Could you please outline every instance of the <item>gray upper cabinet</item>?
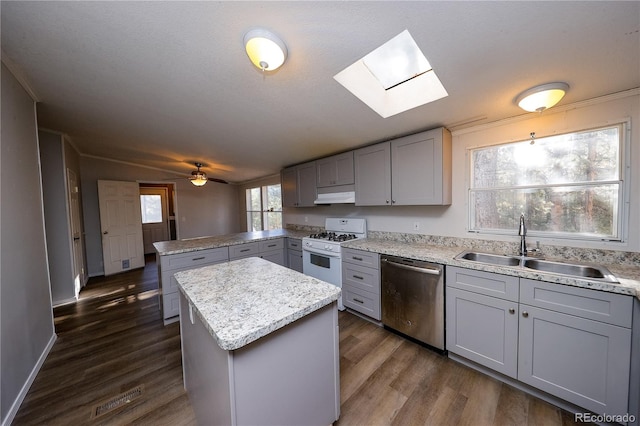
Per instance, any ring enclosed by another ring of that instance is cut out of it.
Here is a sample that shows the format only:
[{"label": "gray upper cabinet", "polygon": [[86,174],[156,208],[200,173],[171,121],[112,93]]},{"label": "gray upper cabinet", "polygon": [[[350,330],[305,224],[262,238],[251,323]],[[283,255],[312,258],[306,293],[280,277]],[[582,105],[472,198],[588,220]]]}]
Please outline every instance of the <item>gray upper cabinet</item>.
[{"label": "gray upper cabinet", "polygon": [[355,180],[355,204],[362,206],[391,205],[391,165],[390,142],[385,142],[359,149],[354,152]]},{"label": "gray upper cabinet", "polygon": [[325,187],[354,184],[354,156],[353,151],[336,155],[318,160],[316,160],[317,180],[317,187]]},{"label": "gray upper cabinet", "polygon": [[283,169],[281,176],[283,203],[283,207],[306,207],[315,206],[314,202],[316,199],[316,162],[314,161]]},{"label": "gray upper cabinet", "polygon": [[451,205],[451,134],[446,128],[439,128],[359,149],[355,151],[355,175],[356,205]]}]

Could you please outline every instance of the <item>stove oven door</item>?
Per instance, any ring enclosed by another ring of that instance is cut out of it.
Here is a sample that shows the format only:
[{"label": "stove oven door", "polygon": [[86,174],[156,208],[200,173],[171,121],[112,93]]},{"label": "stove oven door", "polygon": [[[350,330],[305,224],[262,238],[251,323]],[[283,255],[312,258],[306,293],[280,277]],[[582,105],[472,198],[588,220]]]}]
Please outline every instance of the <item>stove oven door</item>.
[{"label": "stove oven door", "polygon": [[[324,253],[313,251],[313,249],[307,248],[303,248],[303,273],[337,286],[342,287],[341,257],[339,253]],[[338,307],[341,311],[344,309],[342,302],[342,298],[339,299]]]}]

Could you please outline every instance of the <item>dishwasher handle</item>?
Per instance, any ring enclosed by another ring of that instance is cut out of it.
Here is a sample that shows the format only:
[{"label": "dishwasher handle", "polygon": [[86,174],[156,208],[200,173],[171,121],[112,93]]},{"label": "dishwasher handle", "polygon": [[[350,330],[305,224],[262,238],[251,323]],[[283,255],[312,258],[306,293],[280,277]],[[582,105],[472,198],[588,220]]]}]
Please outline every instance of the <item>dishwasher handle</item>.
[{"label": "dishwasher handle", "polygon": [[409,270],[416,272],[432,275],[440,275],[440,269],[435,269],[419,267],[408,265],[403,264],[391,261],[387,259],[383,258],[381,261],[398,268]]}]

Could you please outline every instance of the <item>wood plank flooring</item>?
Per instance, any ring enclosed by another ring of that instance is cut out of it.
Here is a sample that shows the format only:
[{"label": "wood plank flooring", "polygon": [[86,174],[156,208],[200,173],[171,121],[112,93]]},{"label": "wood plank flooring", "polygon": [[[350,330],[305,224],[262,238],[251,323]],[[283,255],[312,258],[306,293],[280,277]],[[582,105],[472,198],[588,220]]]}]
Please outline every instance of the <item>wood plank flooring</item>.
[{"label": "wood plank flooring", "polygon": [[[165,327],[162,322],[157,300],[157,268],[153,257],[148,257],[145,268],[109,277],[92,278],[77,303],[58,307],[54,311],[57,341],[16,416],[12,425],[195,425],[195,417],[182,383],[179,325],[175,323]],[[573,425],[573,415],[448,359],[347,312],[340,312],[341,417],[335,426],[365,425]],[[144,385],[144,393],[132,402],[99,417],[91,418],[95,406],[139,385]]]}]

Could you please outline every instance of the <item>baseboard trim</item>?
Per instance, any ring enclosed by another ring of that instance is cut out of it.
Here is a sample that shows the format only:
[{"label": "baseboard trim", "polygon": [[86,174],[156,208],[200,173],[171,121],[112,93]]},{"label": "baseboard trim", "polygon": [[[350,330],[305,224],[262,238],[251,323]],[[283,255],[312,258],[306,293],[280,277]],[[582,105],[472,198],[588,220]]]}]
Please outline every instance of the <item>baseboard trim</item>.
[{"label": "baseboard trim", "polygon": [[57,307],[68,304],[75,303],[76,303],[78,299],[75,297],[71,297],[73,298],[70,298],[54,302],[52,305],[54,308]]},{"label": "baseboard trim", "polygon": [[9,426],[13,421],[32,384],[43,365],[58,336],[54,333],[51,337],[48,343],[31,372],[28,378],[12,405],[5,418],[2,422],[2,426]]}]

